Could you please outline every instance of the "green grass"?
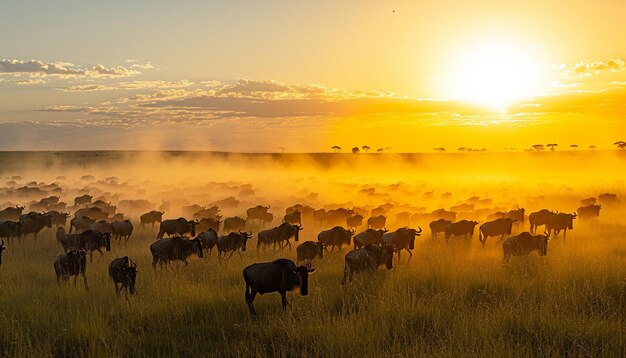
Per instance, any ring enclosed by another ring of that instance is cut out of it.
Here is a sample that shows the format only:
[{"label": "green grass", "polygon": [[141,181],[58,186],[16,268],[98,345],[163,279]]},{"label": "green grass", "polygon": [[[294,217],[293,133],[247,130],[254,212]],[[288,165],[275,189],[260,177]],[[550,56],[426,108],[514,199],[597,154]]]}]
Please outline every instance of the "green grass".
[{"label": "green grass", "polygon": [[[313,264],[319,269],[311,278],[309,297],[301,297],[296,293],[287,294],[293,308],[282,312],[279,294],[258,295],[255,303],[259,317],[251,318],[244,303],[243,268],[250,263],[273,260],[278,255],[256,252],[254,246],[240,258],[217,262],[216,253],[190,262],[187,268],[176,262],[165,270],[152,270],[148,248],[154,234],[146,232],[136,234],[127,247],[114,243],[111,251],[100,261],[97,254],[88,269],[90,291],[86,293],[81,283],[57,286],[52,263],[60,248],[50,231],[36,242],[32,238],[14,243],[5,251],[0,274],[0,356],[160,356],[164,357],[198,355],[241,356],[459,356],[624,356],[626,352],[626,262],[614,249],[624,247],[623,228],[613,224],[603,228],[602,236],[579,226],[567,241],[552,240],[547,258],[532,256],[513,259],[508,267],[501,266],[501,247],[492,240],[484,250],[475,239],[469,246],[458,241],[449,245],[420,238],[410,265],[404,261],[393,270],[355,276],[355,281],[346,287],[341,286],[343,255],[329,255]],[[139,264],[138,294],[128,300],[116,297],[106,269],[111,259],[128,254]],[[285,252],[284,256],[293,258],[294,253]]]}]

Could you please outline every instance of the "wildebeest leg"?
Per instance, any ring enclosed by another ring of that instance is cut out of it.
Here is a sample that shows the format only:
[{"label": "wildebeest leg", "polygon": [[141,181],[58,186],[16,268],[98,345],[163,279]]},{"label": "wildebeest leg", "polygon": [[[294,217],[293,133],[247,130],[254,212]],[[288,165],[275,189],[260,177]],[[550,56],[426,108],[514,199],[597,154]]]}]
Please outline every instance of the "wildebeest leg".
[{"label": "wildebeest leg", "polygon": [[249,309],[250,313],[254,316],[256,316],[256,312],[254,308],[253,303],[255,297],[257,293],[256,290],[252,289],[250,286],[246,285],[245,297],[246,303]]},{"label": "wildebeest leg", "polygon": [[242,258],[242,253],[239,249],[237,252],[238,252],[240,258]]},{"label": "wildebeest leg", "polygon": [[407,263],[409,263],[412,257],[412,251],[411,253],[410,249],[406,249],[409,254],[409,257]]},{"label": "wildebeest leg", "polygon": [[116,294],[119,298],[120,294],[120,288],[119,290],[117,282],[114,282]]},{"label": "wildebeest leg", "polygon": [[186,258],[182,261],[184,261],[184,266],[187,266],[188,264],[188,262]]},{"label": "wildebeest leg", "polygon": [[284,310],[288,307],[286,306],[290,306],[289,302],[287,300],[286,295],[286,291],[279,291],[279,292],[281,296],[282,306],[283,310]]},{"label": "wildebeest leg", "polygon": [[83,272],[82,277],[83,275],[84,284],[86,291],[90,291],[89,290],[87,282],[87,278],[85,274]]},{"label": "wildebeest leg", "polygon": [[565,241],[567,229],[566,227],[563,232],[564,232],[564,237],[563,237]]},{"label": "wildebeest leg", "polygon": [[345,263],[344,270],[343,278],[342,281],[342,285],[345,285],[346,281],[346,277],[348,273],[349,269],[349,267],[348,263]]},{"label": "wildebeest leg", "polygon": [[400,251],[399,249],[397,253],[398,255],[398,263],[400,263],[401,257],[401,253],[402,249],[400,249]]},{"label": "wildebeest leg", "polygon": [[154,270],[156,270],[156,266],[158,261],[159,261],[157,257],[155,256],[153,256],[153,258],[152,265]]}]

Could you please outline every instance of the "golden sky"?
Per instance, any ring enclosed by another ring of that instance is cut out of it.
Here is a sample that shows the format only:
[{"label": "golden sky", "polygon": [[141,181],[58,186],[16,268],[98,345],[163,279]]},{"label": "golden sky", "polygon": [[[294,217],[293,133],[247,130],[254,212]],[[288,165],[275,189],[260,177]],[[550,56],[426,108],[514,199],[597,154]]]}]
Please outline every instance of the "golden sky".
[{"label": "golden sky", "polygon": [[1,1],[0,8],[0,70],[0,150],[49,149],[175,149],[249,151],[329,151],[332,144],[347,148],[364,145],[396,151],[432,151],[432,147],[472,147],[498,151],[510,148],[524,149],[535,143],[557,142],[563,150],[571,144],[610,149],[613,142],[626,139],[626,66],[626,1],[443,1],[433,2],[399,1],[269,1],[265,2],[159,1]]}]

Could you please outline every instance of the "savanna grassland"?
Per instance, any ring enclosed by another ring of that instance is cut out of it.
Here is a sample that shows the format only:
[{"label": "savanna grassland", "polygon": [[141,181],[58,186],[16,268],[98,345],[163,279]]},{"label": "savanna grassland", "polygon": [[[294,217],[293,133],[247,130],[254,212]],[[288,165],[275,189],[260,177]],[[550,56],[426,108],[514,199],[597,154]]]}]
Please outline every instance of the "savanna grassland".
[{"label": "savanna grassland", "polygon": [[[7,245],[0,268],[0,350],[2,356],[347,356],[589,356],[618,357],[626,355],[626,207],[619,202],[602,208],[599,219],[588,222],[575,221],[574,230],[549,241],[548,256],[514,257],[508,265],[502,266],[502,244],[492,237],[482,249],[475,235],[471,241],[431,239],[427,221],[414,223],[425,229],[417,241],[411,262],[394,260],[394,270],[357,275],[352,283],[342,287],[344,248],[341,254],[328,254],[312,263],[318,269],[309,279],[309,295],[287,294],[292,307],[282,312],[278,293],[256,297],[257,318],[251,317],[245,304],[242,269],[250,263],[272,260],[279,257],[295,258],[295,250],[258,252],[256,245],[257,226],[248,227],[255,235],[242,255],[219,261],[215,251],[184,266],[175,261],[165,269],[152,270],[149,246],[156,237],[156,229],[138,229],[139,212],[123,211],[135,224],[135,232],[127,245],[114,241],[110,252],[88,264],[89,292],[80,283],[57,285],[52,263],[62,250],[54,236],[54,229],[47,229],[35,240],[32,236]],[[39,186],[58,182],[61,200],[72,204],[73,197],[86,192],[107,198],[115,204],[123,199],[146,199],[156,208],[168,205],[164,218],[180,217],[182,206],[196,203],[202,206],[232,196],[241,202],[235,207],[222,209],[222,216],[244,215],[247,207],[270,204],[277,226],[289,205],[300,203],[316,207],[374,207],[386,203],[394,204],[386,228],[393,229],[403,225],[392,218],[400,211],[426,212],[467,202],[472,196],[488,200],[480,210],[508,210],[518,205],[530,212],[544,208],[570,213],[579,207],[581,199],[611,191],[624,200],[623,168],[626,156],[617,152],[592,152],[437,154],[328,154],[242,155],[201,153],[114,152],[0,153],[0,204],[25,204],[38,198],[18,197],[12,189],[26,185]],[[139,265],[136,296],[117,298],[106,268],[113,258],[128,255]],[[301,240],[314,240],[323,227],[304,220]],[[474,218],[474,212],[465,212],[460,217]]]}]

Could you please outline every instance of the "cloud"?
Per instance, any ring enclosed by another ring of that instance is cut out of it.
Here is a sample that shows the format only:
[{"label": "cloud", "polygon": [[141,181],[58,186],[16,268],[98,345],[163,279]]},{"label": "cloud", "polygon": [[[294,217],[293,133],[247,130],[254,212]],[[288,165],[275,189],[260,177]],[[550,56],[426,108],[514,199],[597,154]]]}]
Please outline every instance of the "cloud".
[{"label": "cloud", "polygon": [[43,79],[25,79],[21,80],[16,80],[13,82],[19,85],[34,85],[47,83],[47,81]]},{"label": "cloud", "polygon": [[69,62],[45,62],[33,59],[29,60],[3,59],[0,62],[0,74],[28,75],[42,77],[53,76],[63,78],[106,78],[127,77],[140,74],[139,71],[121,66],[113,67],[107,67],[101,64],[86,68],[74,64]]},{"label": "cloud", "polygon": [[585,63],[582,62],[575,65],[572,71],[577,74],[582,75],[589,75],[598,73],[603,72],[615,72],[623,70],[625,67],[625,63],[622,59],[616,58],[618,59],[611,59],[603,61],[597,61]]},{"label": "cloud", "polygon": [[62,88],[58,88],[64,92],[89,92],[100,91],[123,90],[136,90],[155,89],[178,88],[185,88],[194,85],[193,82],[185,80],[175,81],[176,82],[164,81],[131,81],[108,85],[99,85],[95,84],[83,85],[76,85]]},{"label": "cloud", "polygon": [[155,69],[155,67],[149,62],[147,62],[143,64],[137,63],[133,63],[131,66],[131,68],[146,69]]}]

